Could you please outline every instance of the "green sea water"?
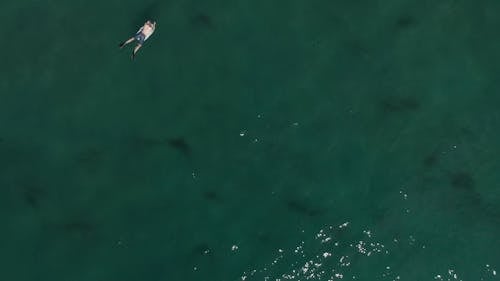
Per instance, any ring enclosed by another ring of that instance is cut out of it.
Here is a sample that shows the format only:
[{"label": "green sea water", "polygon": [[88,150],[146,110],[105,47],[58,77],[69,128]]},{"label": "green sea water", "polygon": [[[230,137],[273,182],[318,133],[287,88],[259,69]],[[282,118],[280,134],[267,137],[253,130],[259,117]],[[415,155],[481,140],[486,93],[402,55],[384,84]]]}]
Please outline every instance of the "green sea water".
[{"label": "green sea water", "polygon": [[[0,96],[0,281],[93,281],[228,280],[499,280],[500,269],[500,139],[499,134],[500,42],[498,38],[500,2],[452,0],[392,1],[327,0],[227,1],[63,1],[7,0],[0,2],[0,22],[3,30]],[[119,51],[118,43],[130,37],[150,17],[158,22],[156,31],[139,52],[134,62],[130,58],[131,46]]]}]

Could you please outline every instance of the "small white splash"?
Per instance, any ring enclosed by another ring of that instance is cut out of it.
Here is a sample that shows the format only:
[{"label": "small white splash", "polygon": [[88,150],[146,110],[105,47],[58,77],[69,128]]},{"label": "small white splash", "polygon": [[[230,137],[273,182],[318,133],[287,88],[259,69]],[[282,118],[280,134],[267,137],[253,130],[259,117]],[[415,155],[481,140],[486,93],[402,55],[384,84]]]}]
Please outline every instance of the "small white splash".
[{"label": "small white splash", "polygon": [[402,196],[404,200],[407,200],[408,196],[409,195],[402,190],[399,191],[399,192]]},{"label": "small white splash", "polygon": [[236,245],[232,245],[231,250],[234,251],[238,250],[239,247]]},{"label": "small white splash", "polygon": [[324,252],[323,255],[324,258],[330,257],[332,254],[328,252]]},{"label": "small white splash", "polygon": [[454,269],[449,269],[448,271],[448,275],[451,277],[453,277],[453,279],[457,279],[458,277],[458,275],[456,274]]},{"label": "small white splash", "polygon": [[331,237],[327,237],[324,239],[322,239],[321,243],[326,243],[330,241],[331,241],[332,238]]},{"label": "small white splash", "polygon": [[496,276],[497,273],[496,270],[492,269],[489,264],[486,264],[487,272],[491,272],[493,276]]},{"label": "small white splash", "polygon": [[413,235],[410,235],[409,238],[409,245],[414,245],[416,241],[416,240]]},{"label": "small white splash", "polygon": [[293,126],[298,126],[300,124],[297,122],[292,123]]},{"label": "small white splash", "polygon": [[302,268],[301,269],[302,273],[307,273],[307,272],[309,269],[309,264],[310,266],[309,262],[306,262]]},{"label": "small white splash", "polygon": [[349,224],[349,222],[346,222],[340,225],[339,226],[340,229],[347,227]]},{"label": "small white splash", "polygon": [[301,245],[297,246],[295,250],[293,251],[296,253],[303,253],[303,246],[304,242],[302,241]]},{"label": "small white splash", "polygon": [[242,130],[242,132],[241,130],[239,134],[240,136],[241,137],[245,136],[246,132],[246,130]]},{"label": "small white splash", "polygon": [[348,256],[342,256],[339,261],[340,266],[343,267],[347,267],[351,264],[350,263],[348,260],[347,262]]},{"label": "small white splash", "polygon": [[356,249],[357,247],[359,253],[365,254],[367,253],[367,249],[365,247],[365,242],[361,241],[360,240],[356,246]]}]

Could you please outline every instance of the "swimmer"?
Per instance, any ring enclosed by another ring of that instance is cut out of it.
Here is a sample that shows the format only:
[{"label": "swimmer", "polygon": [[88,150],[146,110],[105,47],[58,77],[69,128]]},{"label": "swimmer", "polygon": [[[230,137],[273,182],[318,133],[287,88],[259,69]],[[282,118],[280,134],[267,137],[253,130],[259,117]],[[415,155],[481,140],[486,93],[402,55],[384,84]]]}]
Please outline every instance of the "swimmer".
[{"label": "swimmer", "polygon": [[124,47],[126,45],[136,40],[137,44],[134,49],[132,53],[132,59],[134,59],[137,52],[142,46],[147,39],[154,33],[156,25],[155,21],[148,20],[137,32],[134,36],[123,42],[119,44],[120,49]]}]

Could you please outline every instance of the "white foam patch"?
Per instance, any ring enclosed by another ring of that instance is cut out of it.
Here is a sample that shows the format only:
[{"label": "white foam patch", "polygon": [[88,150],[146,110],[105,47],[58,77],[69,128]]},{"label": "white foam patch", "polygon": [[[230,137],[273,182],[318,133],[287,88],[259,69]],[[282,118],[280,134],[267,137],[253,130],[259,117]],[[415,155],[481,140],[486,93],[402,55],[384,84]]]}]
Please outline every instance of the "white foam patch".
[{"label": "white foam patch", "polygon": [[[280,248],[276,250],[276,254],[270,262],[260,269],[254,269],[242,275],[241,280],[272,280],[276,281],[293,280],[325,280],[332,281],[342,279],[356,280],[360,277],[359,272],[355,272],[358,268],[362,268],[367,264],[373,265],[373,261],[382,261],[392,253],[400,250],[406,252],[412,249],[419,251],[426,247],[412,234],[380,240],[375,230],[367,228],[356,234],[350,227],[350,222],[347,221],[338,225],[326,227],[313,234],[311,238],[300,242],[289,250]],[[394,264],[390,264],[377,262],[380,266],[378,271],[374,272],[372,278],[378,280],[390,280],[394,281],[405,280],[405,274],[398,269]],[[435,274],[429,274],[428,279],[448,281],[458,281],[462,280],[460,272],[453,268],[449,268]],[[496,271],[487,263],[485,270],[491,277],[496,276]],[[346,237],[356,237],[361,238],[354,241],[346,240]],[[491,280],[479,278],[476,280]]]}]

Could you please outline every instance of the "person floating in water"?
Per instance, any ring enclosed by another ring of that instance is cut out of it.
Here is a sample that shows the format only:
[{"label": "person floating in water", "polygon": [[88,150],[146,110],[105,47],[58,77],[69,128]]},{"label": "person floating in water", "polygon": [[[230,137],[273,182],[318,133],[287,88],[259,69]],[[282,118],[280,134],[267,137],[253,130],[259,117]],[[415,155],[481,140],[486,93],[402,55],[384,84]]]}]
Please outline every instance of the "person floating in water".
[{"label": "person floating in water", "polygon": [[135,40],[137,41],[137,44],[134,49],[132,53],[132,59],[134,59],[137,52],[142,46],[147,39],[154,33],[156,25],[155,21],[148,20],[137,32],[134,36],[123,42],[119,44],[119,47],[122,48]]}]

